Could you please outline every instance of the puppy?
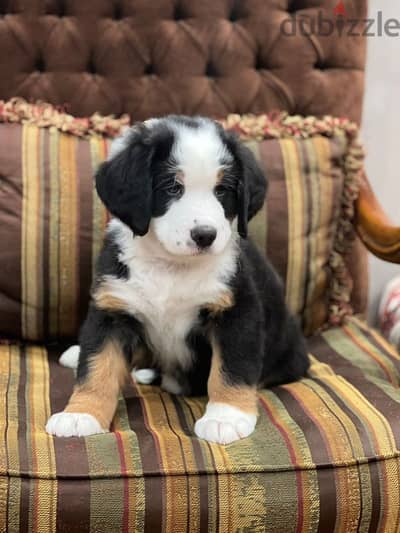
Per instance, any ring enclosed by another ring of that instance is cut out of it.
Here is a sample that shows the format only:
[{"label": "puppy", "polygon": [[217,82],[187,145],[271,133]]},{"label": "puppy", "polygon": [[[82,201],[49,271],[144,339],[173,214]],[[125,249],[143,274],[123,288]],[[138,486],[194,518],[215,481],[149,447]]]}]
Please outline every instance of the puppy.
[{"label": "puppy", "polygon": [[80,334],[80,348],[76,387],[64,411],[53,415],[46,425],[47,432],[59,436],[84,436],[108,431],[116,408],[119,392],[127,377],[130,366],[153,368],[161,374],[161,387],[174,394],[197,395],[209,393],[205,414],[195,423],[195,435],[210,441],[227,444],[250,435],[255,428],[257,417],[257,388],[293,381],[305,375],[308,365],[304,340],[297,324],[285,306],[282,284],[274,270],[247,238],[247,223],[263,205],[266,189],[266,180],[250,150],[242,145],[236,137],[209,119],[171,116],[136,125],[113,146],[109,159],[101,165],[96,176],[96,188],[101,199],[114,218],[109,223],[92,290],[90,308]]}]

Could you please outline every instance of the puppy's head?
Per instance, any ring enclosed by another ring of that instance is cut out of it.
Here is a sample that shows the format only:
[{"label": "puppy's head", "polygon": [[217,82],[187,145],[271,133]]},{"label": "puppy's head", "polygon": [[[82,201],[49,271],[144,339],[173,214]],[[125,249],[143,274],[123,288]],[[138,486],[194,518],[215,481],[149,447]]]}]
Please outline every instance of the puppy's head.
[{"label": "puppy's head", "polygon": [[266,180],[250,150],[242,145],[236,137],[209,119],[171,116],[161,119],[153,119],[133,127],[111,152],[109,160],[103,163],[96,176],[96,186],[98,194],[109,211],[129,227],[135,235],[142,236],[148,234],[157,239],[167,253],[177,256],[194,256],[206,253],[215,254],[221,253],[236,231],[244,238],[247,234],[247,222],[262,207],[266,189]]}]

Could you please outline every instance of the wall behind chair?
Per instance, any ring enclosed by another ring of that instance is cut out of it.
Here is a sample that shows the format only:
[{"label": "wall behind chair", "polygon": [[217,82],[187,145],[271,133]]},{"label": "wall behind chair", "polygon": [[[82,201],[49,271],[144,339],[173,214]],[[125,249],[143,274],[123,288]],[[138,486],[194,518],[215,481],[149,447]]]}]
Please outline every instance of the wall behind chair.
[{"label": "wall behind chair", "polygon": [[[369,179],[380,201],[389,215],[395,223],[400,225],[400,37],[376,36],[368,38],[368,50],[365,99],[363,115],[362,136],[367,151],[366,168]],[[400,274],[400,266],[386,263],[371,256],[370,261],[371,274],[370,291],[370,306],[369,313],[370,321],[374,323],[376,319],[380,296],[386,283],[397,274]],[[395,18],[400,21],[400,11],[399,0],[370,0],[369,16],[378,19],[378,10],[382,12],[383,19]]]}]

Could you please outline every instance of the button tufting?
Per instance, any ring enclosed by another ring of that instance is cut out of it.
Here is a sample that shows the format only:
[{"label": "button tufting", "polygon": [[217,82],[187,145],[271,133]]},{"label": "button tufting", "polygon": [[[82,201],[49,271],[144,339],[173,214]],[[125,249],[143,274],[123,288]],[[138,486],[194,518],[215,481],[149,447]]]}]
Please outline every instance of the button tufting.
[{"label": "button tufting", "polygon": [[173,17],[174,20],[181,20],[185,18],[185,16],[181,6],[180,7],[179,2],[175,7]]},{"label": "button tufting", "polygon": [[266,69],[267,67],[268,66],[264,63],[266,62],[262,60],[261,55],[260,53],[257,53],[255,60],[255,69],[257,70]]},{"label": "button tufting", "polygon": [[61,18],[65,16],[65,5],[64,0],[59,0],[57,3],[57,15]]},{"label": "button tufting", "polygon": [[113,18],[116,20],[119,20],[123,18],[123,14],[122,7],[118,4],[115,6]]},{"label": "button tufting", "polygon": [[151,64],[147,64],[144,70],[144,74],[147,75],[151,75],[155,73],[154,68],[155,67]]},{"label": "button tufting", "polygon": [[217,77],[217,72],[214,66],[210,61],[209,63],[207,63],[205,75],[208,77]]},{"label": "button tufting", "polygon": [[96,65],[95,65],[93,57],[91,56],[89,59],[86,70],[91,74],[96,74],[97,72]]},{"label": "button tufting", "polygon": [[[0,18],[0,42],[7,44],[7,53],[18,75],[9,77],[9,61],[0,61],[0,94],[19,94],[21,78],[25,77],[23,93],[30,100],[47,93],[55,103],[72,102],[70,111],[84,117],[98,110],[107,115],[117,111],[133,114],[139,120],[155,115],[163,115],[182,109],[189,114],[198,113],[221,117],[236,109],[243,113],[281,109],[309,113],[345,115],[356,121],[360,118],[360,105],[354,105],[354,98],[362,93],[364,44],[362,39],[349,38],[344,34],[339,40],[337,32],[325,38],[306,38],[295,23],[302,16],[317,25],[322,8],[324,17],[334,17],[331,7],[332,0],[53,0],[44,0],[43,11],[52,16],[40,16],[40,30],[46,39],[37,38],[38,19],[28,17],[21,23],[19,12],[23,6],[38,3],[27,0],[0,0],[0,11],[7,12],[7,19]],[[352,16],[363,19],[366,0],[354,2]],[[340,87],[347,87],[336,100],[330,96]],[[32,42],[33,37],[35,47],[21,46],[21,42]],[[45,87],[37,87],[37,79],[45,80]],[[33,71],[37,76],[26,77],[26,71]]]},{"label": "button tufting", "polygon": [[287,8],[287,12],[290,13],[294,13],[300,9],[301,9],[300,5],[298,0],[289,0]]},{"label": "button tufting", "polygon": [[238,6],[238,2],[239,1],[235,0],[232,7],[230,12],[228,16],[228,20],[229,20],[232,22],[234,22],[238,20],[239,18]]},{"label": "button tufting", "polygon": [[45,71],[45,65],[43,57],[39,57],[36,61],[35,66],[36,71],[43,72]]}]

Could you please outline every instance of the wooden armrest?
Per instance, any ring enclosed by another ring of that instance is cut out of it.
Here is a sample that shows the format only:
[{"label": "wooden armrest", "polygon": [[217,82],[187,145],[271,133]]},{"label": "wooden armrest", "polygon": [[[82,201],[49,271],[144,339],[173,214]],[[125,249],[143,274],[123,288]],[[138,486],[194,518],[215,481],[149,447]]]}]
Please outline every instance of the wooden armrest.
[{"label": "wooden armrest", "polygon": [[366,177],[363,178],[359,196],[356,202],[356,215],[355,224],[357,233],[369,251],[378,257],[386,261],[400,264],[400,227],[394,226],[384,212],[375,195]]}]

